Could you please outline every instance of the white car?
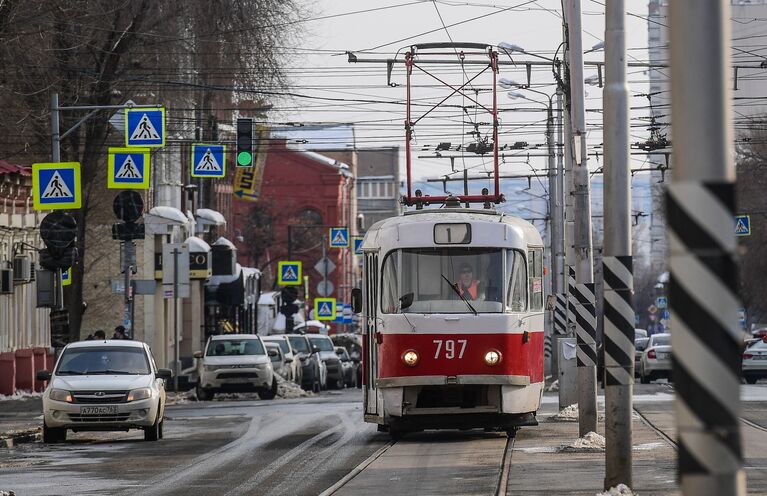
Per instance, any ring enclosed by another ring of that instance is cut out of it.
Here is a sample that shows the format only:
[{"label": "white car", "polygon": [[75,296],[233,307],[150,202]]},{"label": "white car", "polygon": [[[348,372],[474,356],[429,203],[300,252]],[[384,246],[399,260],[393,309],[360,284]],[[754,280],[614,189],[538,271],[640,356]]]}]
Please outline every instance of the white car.
[{"label": "white car", "polygon": [[292,381],[292,377],[290,377],[292,370],[290,367],[292,360],[285,357],[279,344],[280,343],[264,341],[267,351],[267,353],[270,358],[274,372],[282,376],[285,380]]},{"label": "white car", "polygon": [[334,389],[343,387],[343,373],[341,363],[339,358],[336,354],[332,340],[327,336],[319,334],[307,334],[306,336],[311,344],[313,351],[318,354],[321,361],[324,365],[324,377],[321,379],[324,385],[323,389],[333,388]]},{"label": "white car", "polygon": [[79,431],[118,431],[143,428],[145,441],[155,441],[163,437],[163,419],[165,403],[165,381],[171,378],[171,370],[157,368],[149,347],[145,343],[129,340],[78,341],[66,346],[59,357],[52,373],[48,371],[37,371],[37,379],[50,381],[43,395],[43,443],[64,442],[68,430]]},{"label": "white car", "polygon": [[277,384],[270,358],[260,337],[253,334],[227,334],[210,336],[204,353],[198,351],[193,354],[197,361],[198,380],[196,388],[197,398],[201,401],[211,400],[216,392],[243,392],[256,391],[261,399],[274,399],[277,391]]},{"label": "white car", "polygon": [[750,346],[743,352],[742,359],[742,373],[745,380],[748,384],[755,384],[760,379],[767,378],[767,342],[760,340]]},{"label": "white car", "polygon": [[285,377],[286,379],[294,382],[300,386],[302,384],[303,374],[303,365],[298,353],[292,346],[287,336],[283,334],[284,335],[278,335],[262,336],[262,340],[267,344],[270,343],[274,343],[278,344],[287,363],[287,371]]},{"label": "white car", "polygon": [[640,369],[639,374],[641,382],[645,384],[660,377],[671,378],[671,372],[672,368],[671,361],[671,335],[667,333],[661,333],[650,336],[647,346],[640,361]]}]

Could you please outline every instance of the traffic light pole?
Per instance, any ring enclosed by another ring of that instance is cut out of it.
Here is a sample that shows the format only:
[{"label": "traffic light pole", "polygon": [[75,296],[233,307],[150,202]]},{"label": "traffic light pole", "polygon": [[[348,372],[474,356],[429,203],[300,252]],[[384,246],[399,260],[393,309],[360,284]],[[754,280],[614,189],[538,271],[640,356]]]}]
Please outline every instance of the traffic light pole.
[{"label": "traffic light pole", "polygon": [[181,253],[176,246],[172,251],[173,257],[173,310],[174,316],[173,320],[174,324],[174,391],[178,393],[179,389],[180,357],[179,327],[178,308],[178,292],[179,288],[178,273],[178,258]]}]

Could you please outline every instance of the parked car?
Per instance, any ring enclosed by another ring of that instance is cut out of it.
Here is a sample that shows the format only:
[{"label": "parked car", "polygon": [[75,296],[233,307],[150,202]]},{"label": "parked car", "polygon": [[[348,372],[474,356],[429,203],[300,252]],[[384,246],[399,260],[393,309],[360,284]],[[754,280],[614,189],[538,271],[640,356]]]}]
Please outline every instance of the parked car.
[{"label": "parked car", "polygon": [[294,327],[294,332],[304,334],[319,334],[328,335],[330,330],[330,326],[323,321],[315,320],[309,320],[304,322],[297,322]]},{"label": "parked car", "polygon": [[291,359],[285,357],[279,344],[275,342],[265,342],[267,353],[271,360],[273,371],[288,380],[287,376],[291,371],[290,367]]},{"label": "parked car", "polygon": [[305,335],[297,334],[288,334],[286,335],[293,349],[297,352],[302,365],[302,381],[301,385],[303,389],[318,392],[326,387],[326,368],[324,363],[313,349],[308,339]]},{"label": "parked car", "polygon": [[662,333],[650,336],[647,346],[640,361],[640,381],[645,384],[660,377],[671,378],[671,335],[667,333]]},{"label": "parked car", "polygon": [[211,336],[208,341],[204,353],[198,351],[193,354],[197,358],[198,380],[196,391],[198,399],[202,401],[211,400],[216,392],[241,392],[256,391],[261,399],[270,400],[276,396],[277,384],[270,358],[260,337],[254,334],[227,334]]},{"label": "parked car", "polygon": [[635,340],[641,338],[647,338],[648,334],[647,330],[635,328]]},{"label": "parked car", "polygon": [[340,358],[342,373],[342,382],[345,387],[354,387],[355,381],[355,367],[345,347],[337,346],[335,348],[336,355]]},{"label": "parked car", "polygon": [[339,388],[343,386],[342,367],[339,357],[336,355],[333,343],[327,336],[319,334],[309,334],[305,336],[309,339],[314,351],[318,352],[321,361],[325,364],[326,370],[326,388]]},{"label": "parked car", "polygon": [[299,385],[302,385],[303,369],[304,367],[297,351],[292,346],[288,337],[284,334],[279,335],[263,336],[262,339],[265,343],[275,343],[279,345],[287,363],[287,371],[284,377],[288,380],[292,381]]},{"label": "parked car", "polygon": [[744,352],[742,356],[742,373],[745,380],[748,384],[754,384],[760,379],[767,378],[767,343],[764,338],[748,347]]},{"label": "parked car", "polygon": [[145,441],[155,441],[163,437],[163,419],[165,403],[165,380],[171,379],[171,371],[167,369],[158,369],[148,346],[143,342],[127,340],[101,340],[76,342],[66,346],[59,357],[53,371],[37,371],[36,378],[41,381],[50,381],[42,396],[43,410],[43,443],[65,442],[68,428],[73,431],[125,431],[131,429],[143,429]]},{"label": "parked car", "polygon": [[634,372],[635,376],[639,375],[640,366],[641,358],[645,349],[646,349],[649,341],[649,337],[639,337],[635,339],[635,349]]}]

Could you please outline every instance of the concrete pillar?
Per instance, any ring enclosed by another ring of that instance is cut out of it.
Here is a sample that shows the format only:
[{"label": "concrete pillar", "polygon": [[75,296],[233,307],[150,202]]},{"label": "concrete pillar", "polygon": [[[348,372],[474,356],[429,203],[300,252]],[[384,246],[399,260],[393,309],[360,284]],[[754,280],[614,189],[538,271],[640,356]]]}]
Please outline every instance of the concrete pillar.
[{"label": "concrete pillar", "polygon": [[0,394],[7,395],[11,395],[15,393],[16,389],[15,383],[16,373],[16,369],[15,354],[12,352],[0,353]]},{"label": "concrete pillar", "polygon": [[27,390],[32,391],[34,387],[34,365],[33,352],[32,348],[17,349],[15,353],[16,365],[16,377],[15,384],[17,389]]}]

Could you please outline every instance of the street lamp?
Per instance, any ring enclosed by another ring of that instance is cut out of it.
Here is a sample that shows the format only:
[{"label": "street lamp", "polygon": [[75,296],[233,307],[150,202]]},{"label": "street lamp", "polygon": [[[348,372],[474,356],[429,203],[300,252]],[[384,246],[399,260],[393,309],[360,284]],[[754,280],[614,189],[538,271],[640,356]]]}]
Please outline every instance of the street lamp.
[{"label": "street lamp", "polygon": [[584,51],[584,53],[588,53],[603,50],[605,46],[605,45],[604,41],[599,41],[597,44],[593,45],[591,49]]},{"label": "street lamp", "polygon": [[527,51],[522,47],[518,45],[506,42],[500,42],[497,46],[500,50],[504,51],[507,55],[511,56],[511,54],[515,52],[520,53],[548,61],[553,63],[553,59],[549,58],[533,53]]},{"label": "street lamp", "polygon": [[588,85],[595,86],[601,86],[601,78],[599,75],[595,74],[589,76],[584,79],[584,83]]}]

